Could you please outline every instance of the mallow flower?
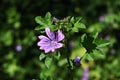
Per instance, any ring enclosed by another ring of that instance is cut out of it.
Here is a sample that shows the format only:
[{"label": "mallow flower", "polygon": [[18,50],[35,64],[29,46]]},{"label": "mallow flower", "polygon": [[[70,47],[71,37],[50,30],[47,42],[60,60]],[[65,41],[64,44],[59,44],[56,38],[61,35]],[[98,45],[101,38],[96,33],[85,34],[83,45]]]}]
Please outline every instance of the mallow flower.
[{"label": "mallow flower", "polygon": [[75,58],[74,61],[76,65],[79,65],[80,63],[80,57],[79,56]]},{"label": "mallow flower", "polygon": [[89,76],[89,69],[88,68],[84,68],[83,71],[83,76],[81,80],[88,80]]},{"label": "mallow flower", "polygon": [[50,28],[46,27],[48,28],[45,28],[45,30],[47,37],[43,35],[38,36],[38,38],[41,40],[36,44],[41,47],[40,48],[40,49],[45,51],[45,53],[52,52],[56,51],[55,50],[60,48],[63,47],[63,44],[59,42],[62,41],[65,37],[61,30],[59,30],[55,33],[56,32],[52,32],[51,33]]},{"label": "mallow flower", "polygon": [[102,22],[104,21],[104,16],[102,14],[99,18],[99,21]]},{"label": "mallow flower", "polygon": [[55,23],[59,20],[58,19],[54,17],[53,19],[53,23],[54,21]]},{"label": "mallow flower", "polygon": [[22,50],[22,45],[19,44],[15,46],[15,50],[19,52]]}]

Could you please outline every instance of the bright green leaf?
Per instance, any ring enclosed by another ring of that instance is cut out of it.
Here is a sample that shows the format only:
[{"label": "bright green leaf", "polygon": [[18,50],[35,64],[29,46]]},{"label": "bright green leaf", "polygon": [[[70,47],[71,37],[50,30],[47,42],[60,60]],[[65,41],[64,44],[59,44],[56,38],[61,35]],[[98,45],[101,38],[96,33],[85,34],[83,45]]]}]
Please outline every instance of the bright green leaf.
[{"label": "bright green leaf", "polygon": [[88,61],[93,61],[93,59],[91,55],[87,53],[85,57]]},{"label": "bright green leaf", "polygon": [[47,56],[43,53],[42,54],[41,53],[39,57],[40,61],[46,57]]},{"label": "bright green leaf", "polygon": [[74,20],[75,21],[73,16],[70,20],[70,23],[74,24]]},{"label": "bright green leaf", "polygon": [[76,22],[74,25],[73,29],[71,30],[74,32],[78,32],[80,28],[81,29],[85,29],[86,28],[84,24],[82,23]]},{"label": "bright green leaf", "polygon": [[91,56],[95,59],[96,59],[104,58],[104,53],[103,55],[102,51],[98,50],[95,49],[95,51],[94,49],[92,54],[91,52]]},{"label": "bright green leaf", "polygon": [[77,27],[81,29],[85,29],[86,27],[83,23],[79,23],[78,22]]},{"label": "bright green leaf", "polygon": [[37,23],[43,26],[47,26],[46,22],[44,20],[41,16],[37,16],[35,19],[36,23]]},{"label": "bright green leaf", "polygon": [[50,67],[52,62],[52,58],[48,57],[45,59],[45,64],[48,69]]},{"label": "bright green leaf", "polygon": [[47,12],[45,16],[45,19],[50,19],[51,17],[51,16],[50,12]]},{"label": "bright green leaf", "polygon": [[42,26],[37,26],[36,25],[35,30],[44,30],[46,28]]},{"label": "bright green leaf", "polygon": [[72,29],[73,32],[78,32],[78,28],[75,27],[73,28]]},{"label": "bright green leaf", "polygon": [[50,12],[47,12],[45,16],[45,23],[49,26],[51,26],[53,22],[53,19],[51,19],[51,15]]}]

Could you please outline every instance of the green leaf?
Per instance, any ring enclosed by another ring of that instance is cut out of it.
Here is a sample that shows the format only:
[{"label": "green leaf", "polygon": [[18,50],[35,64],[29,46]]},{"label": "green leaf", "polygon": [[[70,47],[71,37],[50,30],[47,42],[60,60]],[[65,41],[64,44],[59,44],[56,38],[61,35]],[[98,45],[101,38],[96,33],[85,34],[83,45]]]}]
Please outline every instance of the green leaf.
[{"label": "green leaf", "polygon": [[87,38],[87,35],[85,34],[83,34],[80,39],[82,43],[84,40],[86,36]]},{"label": "green leaf", "polygon": [[87,53],[85,57],[88,61],[93,61],[93,59],[91,55]]},{"label": "green leaf", "polygon": [[73,29],[71,30],[74,32],[78,32],[80,28],[81,29],[85,29],[86,28],[84,24],[82,23],[76,22],[74,25]]},{"label": "green leaf", "polygon": [[79,21],[83,18],[81,17],[77,17],[74,19],[78,22],[81,22]]},{"label": "green leaf", "polygon": [[43,53],[41,53],[39,57],[40,61],[46,57],[47,56]]},{"label": "green leaf", "polygon": [[70,20],[70,23],[74,24],[74,20],[75,21],[73,16]]},{"label": "green leaf", "polygon": [[53,19],[51,19],[51,15],[50,12],[47,12],[45,16],[45,21],[48,26],[51,26],[53,22]]},{"label": "green leaf", "polygon": [[94,42],[97,46],[97,48],[104,47],[110,44],[110,42],[101,38],[97,38],[97,40],[96,38]]},{"label": "green leaf", "polygon": [[52,32],[56,31],[57,29],[58,31],[58,27],[56,25],[53,25],[49,26]]},{"label": "green leaf", "polygon": [[48,57],[45,59],[45,64],[48,69],[50,67],[52,62],[52,58]]},{"label": "green leaf", "polygon": [[41,16],[37,16],[35,19],[36,23],[37,23],[43,26],[47,26],[46,22],[44,20]]},{"label": "green leaf", "polygon": [[96,30],[94,33],[93,31],[90,35],[95,39],[97,38],[98,34],[98,32]]},{"label": "green leaf", "polygon": [[37,26],[36,25],[35,30],[44,30],[46,28],[42,26]]},{"label": "green leaf", "polygon": [[74,27],[75,28],[72,28],[73,33],[74,32],[78,32],[79,31],[78,28]]},{"label": "green leaf", "polygon": [[87,32],[90,32],[91,33],[95,31],[100,32],[105,28],[104,24],[100,23],[92,23],[94,24],[90,25],[91,26],[87,28]]},{"label": "green leaf", "polygon": [[51,17],[51,16],[50,12],[47,12],[45,16],[45,19],[50,19]]},{"label": "green leaf", "polygon": [[102,51],[98,50],[95,49],[95,51],[94,49],[92,54],[91,52],[91,56],[95,59],[96,59],[104,58],[104,53],[103,55]]},{"label": "green leaf", "polygon": [[3,33],[2,32],[2,37],[0,37],[3,42],[6,46],[8,46],[12,45],[13,41],[12,31],[9,30],[7,31]]},{"label": "green leaf", "polygon": [[115,19],[115,15],[113,14],[107,14],[105,17],[105,22],[109,24],[113,24]]},{"label": "green leaf", "polygon": [[53,56],[58,60],[59,60],[61,55],[60,56],[60,52],[57,53]]},{"label": "green leaf", "polygon": [[49,28],[52,24],[53,22],[53,18],[52,20],[51,15],[49,11],[48,14],[47,12],[44,18],[40,17],[42,16],[37,16],[35,19],[36,23],[40,24],[41,26],[45,27],[49,26]]},{"label": "green leaf", "polygon": [[83,43],[82,41],[82,45],[86,48],[88,53],[91,53],[95,48],[96,50],[97,45],[94,43],[93,42],[94,38],[90,36],[86,36],[88,37],[85,37]]},{"label": "green leaf", "polygon": [[78,23],[74,25],[76,26],[76,27],[80,29],[85,29],[87,27],[82,23]]},{"label": "green leaf", "polygon": [[58,66],[63,66],[67,63],[67,59],[64,58],[62,59],[58,62]]}]

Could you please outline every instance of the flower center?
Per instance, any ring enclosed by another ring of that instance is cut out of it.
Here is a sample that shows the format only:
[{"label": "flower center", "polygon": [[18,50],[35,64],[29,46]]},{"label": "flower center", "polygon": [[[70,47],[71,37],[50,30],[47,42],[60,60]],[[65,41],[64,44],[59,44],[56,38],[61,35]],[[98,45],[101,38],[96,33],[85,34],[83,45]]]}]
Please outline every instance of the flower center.
[{"label": "flower center", "polygon": [[51,45],[54,46],[58,43],[55,41],[51,41]]}]

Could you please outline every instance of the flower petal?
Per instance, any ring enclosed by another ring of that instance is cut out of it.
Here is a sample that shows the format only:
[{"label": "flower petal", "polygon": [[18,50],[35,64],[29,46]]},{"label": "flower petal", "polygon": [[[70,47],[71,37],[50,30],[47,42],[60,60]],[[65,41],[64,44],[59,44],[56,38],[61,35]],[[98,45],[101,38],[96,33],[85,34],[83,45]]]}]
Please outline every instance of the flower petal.
[{"label": "flower petal", "polygon": [[50,50],[53,52],[56,50],[54,49]]},{"label": "flower petal", "polygon": [[50,39],[45,36],[41,35],[37,37],[40,39],[44,39],[48,40]]},{"label": "flower petal", "polygon": [[62,43],[58,43],[55,45],[55,49],[61,48],[63,45]]},{"label": "flower petal", "polygon": [[44,47],[42,46],[38,49],[44,50]]},{"label": "flower petal", "polygon": [[54,47],[50,46],[46,46],[48,47],[44,47],[45,53],[47,53],[51,51],[53,52],[55,50]]},{"label": "flower petal", "polygon": [[48,49],[43,50],[45,51],[45,53],[51,52],[49,51],[52,50],[48,48]]},{"label": "flower petal", "polygon": [[40,46],[40,49],[43,50],[50,48],[50,45],[45,45],[47,46],[43,45],[45,46]]},{"label": "flower petal", "polygon": [[52,40],[56,39],[55,38],[54,32],[50,32],[50,28],[46,28],[45,31],[48,37]]},{"label": "flower petal", "polygon": [[36,44],[39,46],[46,46],[50,45],[50,40],[47,40],[43,39]]},{"label": "flower petal", "polygon": [[61,30],[58,30],[56,36],[56,38],[57,42],[58,42],[64,39],[65,36],[63,35]]}]

